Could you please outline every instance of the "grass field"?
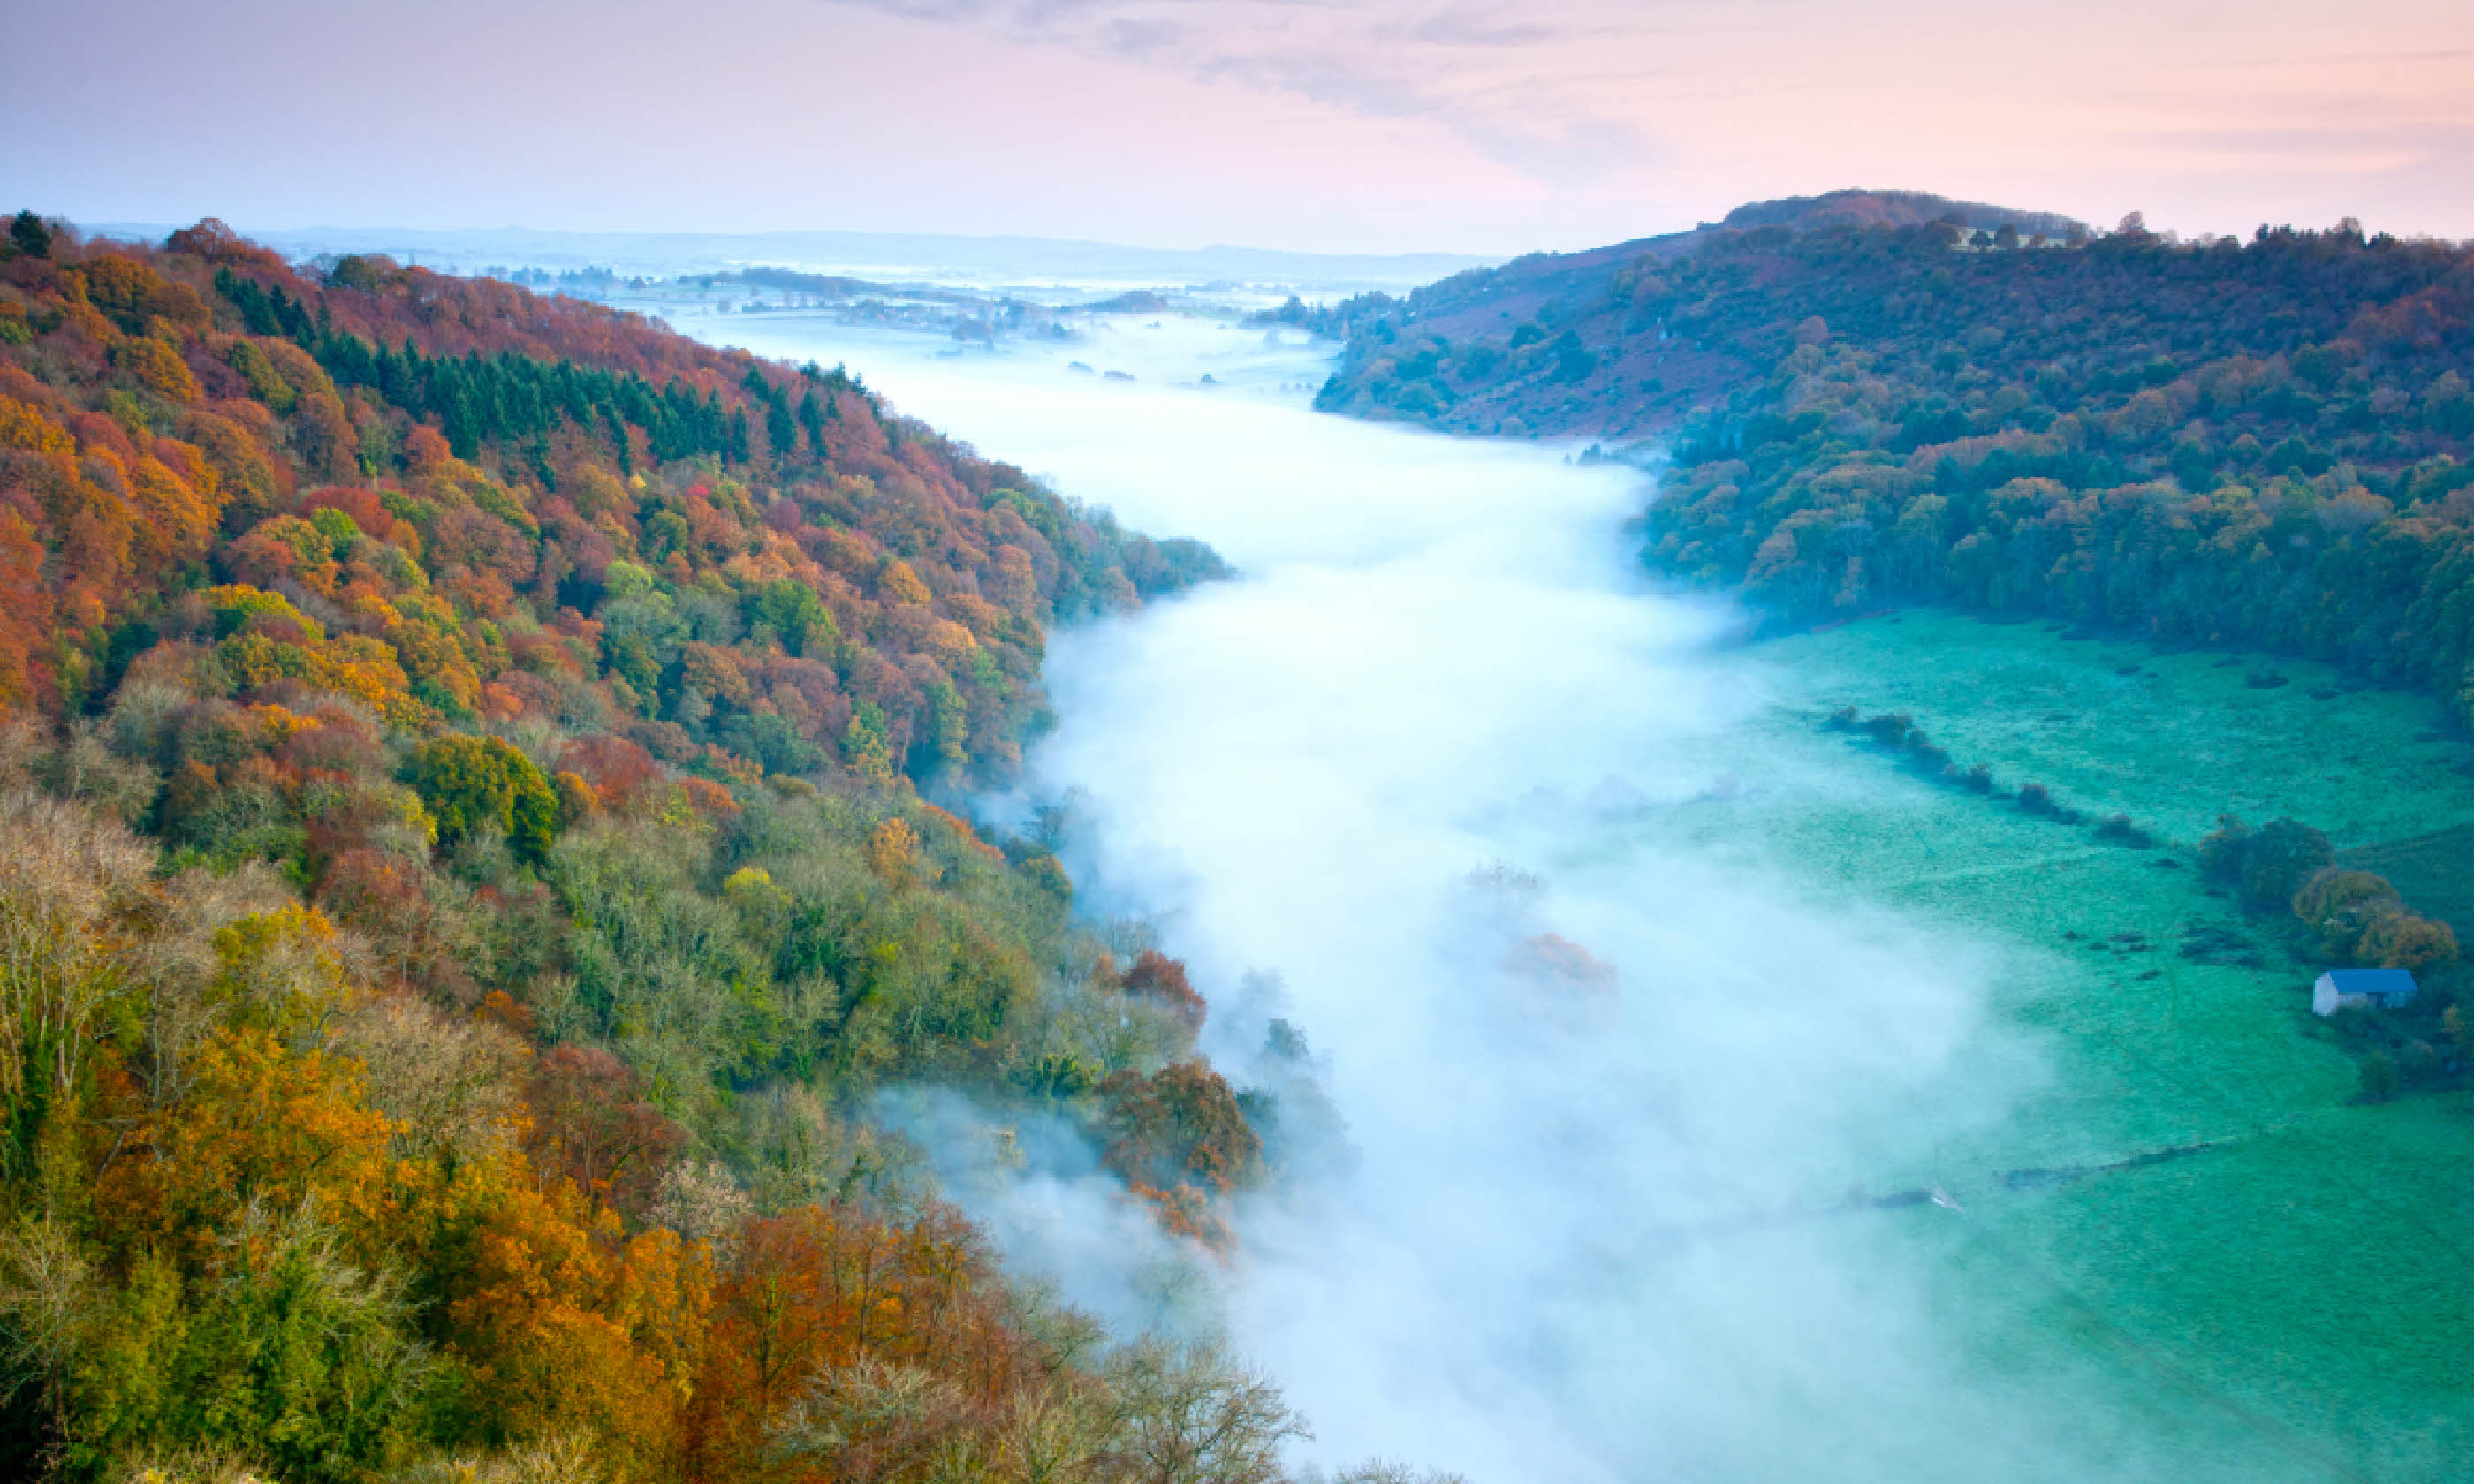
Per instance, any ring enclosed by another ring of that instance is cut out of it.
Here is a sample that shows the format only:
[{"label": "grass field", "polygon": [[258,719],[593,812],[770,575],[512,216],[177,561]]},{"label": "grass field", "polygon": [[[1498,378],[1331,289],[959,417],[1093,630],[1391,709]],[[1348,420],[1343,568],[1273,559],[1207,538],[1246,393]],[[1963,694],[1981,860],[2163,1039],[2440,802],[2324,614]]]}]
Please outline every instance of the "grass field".
[{"label": "grass field", "polygon": [[2423,914],[2447,922],[2463,924],[2474,933],[2474,826],[2458,825],[2415,836],[2341,850],[2340,864],[2383,874]]},{"label": "grass field", "polygon": [[[2098,812],[2122,809],[2174,840],[2195,841],[2228,809],[2253,821],[2287,813],[2326,830],[2340,848],[2367,846],[2474,823],[2474,784],[2467,742],[2444,735],[2437,704],[2410,692],[2350,689],[2335,671],[2304,661],[2247,658],[2202,651],[2165,653],[2134,640],[2075,637],[2043,623],[1993,623],[1959,614],[1914,610],[1775,641],[1758,652],[1790,672],[1800,696],[1875,710],[1906,710],[1961,762],[1987,761],[2004,784],[2043,781],[2066,802]],[[2287,683],[2261,689],[2250,681],[2273,675]]]},{"label": "grass field", "polygon": [[[2156,1433],[2179,1435],[2235,1476],[2431,1481],[2474,1478],[2474,1101],[2458,1092],[2357,1106],[2355,1062],[2306,1011],[2315,973],[2200,882],[2189,848],[2227,809],[2254,823],[2288,814],[2325,829],[2350,860],[2389,874],[2418,908],[2474,928],[2474,778],[2427,697],[2344,688],[2324,669],[2075,638],[2047,627],[1911,610],[1758,645],[1779,695],[1761,726],[1766,754],[1732,762],[1748,786],[1744,802],[1684,827],[1790,868],[1823,895],[1885,901],[1995,947],[1994,1018],[2037,1038],[2054,1073],[2001,1125],[1939,1151],[1931,1173],[1967,1209],[1964,1221],[1930,1207],[1896,1217],[1939,1252],[1950,1311],[2001,1315],[1972,1341],[2004,1375],[2095,1374]],[[2093,818],[2122,811],[2157,834],[2157,848],[2134,850],[1903,772],[1887,753],[1817,725],[1832,708],[1904,711],[1960,764],[1985,762],[2004,788],[2037,780]],[[2254,946],[2256,965],[2192,960],[2176,951],[2191,934]],[[2265,689],[2248,679],[2267,669],[2288,681]],[[2138,1156],[2205,1146],[2143,1164]]]}]

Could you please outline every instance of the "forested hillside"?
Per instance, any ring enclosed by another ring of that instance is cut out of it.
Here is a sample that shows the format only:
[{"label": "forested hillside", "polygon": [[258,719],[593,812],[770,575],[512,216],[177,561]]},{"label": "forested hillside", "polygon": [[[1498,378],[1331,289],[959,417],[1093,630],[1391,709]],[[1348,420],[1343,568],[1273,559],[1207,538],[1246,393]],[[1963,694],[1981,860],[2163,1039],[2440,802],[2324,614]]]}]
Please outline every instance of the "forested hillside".
[{"label": "forested hillside", "polygon": [[1882,227],[1818,210],[1825,199],[1785,223],[1704,231],[1557,274],[1555,258],[1444,281],[1405,300],[1346,305],[1346,355],[1321,406],[1468,431],[1670,442],[1676,464],[1645,519],[1648,562],[1699,584],[1741,586],[1772,611],[1800,622],[1913,598],[2053,615],[2181,640],[2251,645],[2333,660],[2370,680],[2427,685],[2474,717],[2474,250],[2365,234],[2355,226],[2183,244],[2133,221],[2080,243],[1972,217]]},{"label": "forested hillside", "polygon": [[1662,428],[1698,401],[1733,390],[1753,369],[1744,350],[1726,342],[1659,334],[1654,320],[1632,313],[1642,275],[1659,265],[1686,262],[1712,246],[1815,231],[1947,233],[2009,227],[2009,239],[2041,245],[2087,241],[2086,226],[2056,214],[2020,212],[1912,192],[1844,191],[1748,204],[1695,229],[1570,253],[1537,253],[1441,280],[1398,299],[1379,292],[1312,308],[1296,301],[1263,318],[1349,339],[1339,372],[1322,390],[1318,408],[1479,433],[1613,436]]},{"label": "forested hillside", "polygon": [[152,248],[98,243],[22,215],[0,267],[0,1471],[13,1477],[224,1479],[1268,1479],[1295,1420],[1266,1386],[1208,1348],[1121,1346],[1001,1278],[978,1234],[937,1201],[913,1154],[854,1115],[876,1089],[923,1079],[1079,1122],[1168,1231],[1225,1243],[1218,1205],[1287,1157],[1258,1134],[1279,1096],[1238,1093],[1191,1050],[1206,1007],[1141,935],[1078,926],[1055,859],[923,802],[913,780],[1003,778],[1039,721],[1043,627],[1216,573],[1207,550],[1133,536],[901,418],[848,376],[713,350],[626,315],[360,257],[302,273],[209,222]]}]

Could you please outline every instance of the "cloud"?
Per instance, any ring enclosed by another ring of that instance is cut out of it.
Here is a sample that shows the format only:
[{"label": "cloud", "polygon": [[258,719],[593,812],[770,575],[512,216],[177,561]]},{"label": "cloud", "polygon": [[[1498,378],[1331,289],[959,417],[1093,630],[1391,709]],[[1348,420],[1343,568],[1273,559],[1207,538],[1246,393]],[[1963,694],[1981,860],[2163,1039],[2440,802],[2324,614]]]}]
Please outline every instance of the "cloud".
[{"label": "cloud", "polygon": [[1585,50],[1648,33],[1621,11],[1541,21],[1534,10],[1460,6],[1404,19],[1394,7],[1344,0],[835,0],[916,19],[983,28],[1019,42],[1061,47],[1083,55],[1162,68],[1198,81],[1297,96],[1367,118],[1424,120],[1443,126],[1483,157],[1513,167],[1549,187],[1585,186],[1649,160],[1657,151],[1637,124],[1568,84]]},{"label": "cloud", "polygon": [[1438,45],[1468,47],[1524,47],[1561,38],[1566,33],[1561,28],[1545,26],[1532,21],[1504,20],[1476,11],[1452,11],[1432,15],[1415,25],[1407,34],[1416,40]]}]

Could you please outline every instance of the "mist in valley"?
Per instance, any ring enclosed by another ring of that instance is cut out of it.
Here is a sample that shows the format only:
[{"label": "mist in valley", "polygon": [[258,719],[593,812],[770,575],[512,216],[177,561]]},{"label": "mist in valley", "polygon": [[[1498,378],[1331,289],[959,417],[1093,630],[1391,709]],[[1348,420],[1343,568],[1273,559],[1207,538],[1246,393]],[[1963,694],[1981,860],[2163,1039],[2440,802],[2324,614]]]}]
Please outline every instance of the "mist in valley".
[{"label": "mist in valley", "polygon": [[[1651,590],[1623,526],[1648,493],[1640,470],[1573,462],[1563,449],[1440,439],[1309,414],[1323,360],[1314,347],[1211,321],[1110,319],[1074,345],[954,357],[913,339],[730,334],[764,353],[849,361],[897,404],[1152,534],[1208,540],[1242,577],[1055,637],[1045,668],[1057,724],[1031,752],[1024,790],[971,805],[1020,829],[1061,807],[1078,904],[1096,919],[1139,918],[1212,1002],[1201,1046],[1235,1085],[1267,1090],[1284,1179],[1236,1211],[1237,1254],[1224,1262],[1158,1234],[1074,1137],[927,1093],[882,1110],[933,1152],[946,1188],[990,1229],[1015,1270],[1043,1277],[1117,1328],[1220,1329],[1310,1418],[1309,1469],[1377,1456],[1486,1480],[2264,1477],[2276,1460],[2143,1410],[2138,1377],[2001,1346],[2042,1291],[2031,1260],[2009,1281],[1949,1284],[1954,1263],[1990,1261],[1942,1167],[1946,1150],[1990,1129],[2050,1076],[2041,1047],[1987,1013],[2004,949],[1886,911],[1764,847],[1747,802],[1885,786],[1874,771],[1816,769],[1753,726],[1781,694],[1733,611]],[[1127,370],[1128,381],[1078,374],[1069,361]]]}]

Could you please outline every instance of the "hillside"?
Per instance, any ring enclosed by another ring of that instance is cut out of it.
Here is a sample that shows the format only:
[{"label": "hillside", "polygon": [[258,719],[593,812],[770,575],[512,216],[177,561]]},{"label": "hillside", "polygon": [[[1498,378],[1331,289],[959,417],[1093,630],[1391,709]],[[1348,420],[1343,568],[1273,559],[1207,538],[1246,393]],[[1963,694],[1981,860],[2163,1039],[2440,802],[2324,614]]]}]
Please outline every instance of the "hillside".
[{"label": "hillside", "polygon": [[601,308],[350,256],[310,274],[208,222],[150,248],[98,244],[24,214],[0,259],[0,1470],[11,1477],[336,1480],[1133,1479],[1207,1448],[1231,1478],[1258,1478],[1298,1423],[1272,1390],[1209,1346],[1107,1345],[1091,1323],[1004,1279],[982,1237],[938,1200],[918,1153],[862,1115],[877,1089],[921,1080],[1080,1129],[1170,1240],[1225,1246],[1224,1202],[1273,1176],[1297,1146],[1255,1131],[1306,1085],[1239,1094],[1192,1050],[1207,1006],[1134,927],[1102,940],[1070,914],[1071,883],[1037,843],[986,837],[913,785],[1007,778],[1043,716],[1038,672],[1046,627],[1218,573],[1207,549],[1135,536],[901,417],[843,373],[757,362]]},{"label": "hillside", "polygon": [[1467,432],[1664,443],[1676,463],[1645,522],[1649,564],[1698,584],[1742,586],[1771,610],[1798,623],[1913,598],[2041,613],[2189,641],[2244,644],[2329,659],[2366,679],[2430,687],[2469,715],[2474,612],[2474,250],[2361,233],[2264,228],[2250,240],[2182,244],[2136,223],[2074,246],[1956,209],[1960,221],[1881,226],[1826,211],[1878,198],[1847,195],[1745,208],[1730,219],[1755,222],[1449,278],[1398,301],[1359,299],[1325,314],[1349,343],[1319,407]]},{"label": "hillside", "polygon": [[[2088,227],[2067,217],[1953,201],[1918,192],[1849,191],[1747,204],[1693,229],[1570,253],[1539,253],[1453,275],[1397,299],[1378,293],[1311,309],[1298,302],[1267,318],[1351,340],[1341,372],[1317,404],[1323,410],[1420,421],[1462,432],[1614,435],[1660,427],[1702,395],[1728,391],[1749,373],[1749,363],[1730,346],[1687,346],[1634,312],[1633,299],[1646,267],[1689,260],[1713,244],[1738,245],[1749,232],[1937,232],[1943,224],[1994,232],[2007,225],[2025,240],[2084,241]],[[1569,332],[1591,359],[1584,370],[1570,347],[1544,343]],[[1653,331],[1645,343],[1628,344],[1645,324]]]},{"label": "hillside", "polygon": [[256,663],[298,676],[339,665],[339,645],[367,640],[376,670],[352,678],[364,702],[403,719],[548,718],[619,731],[671,760],[794,774],[896,769],[1002,776],[1037,713],[1038,628],[1054,618],[1123,607],[1218,568],[1192,543],[1158,544],[1067,506],[1025,477],[895,416],[845,375],[764,365],[594,305],[352,257],[314,282],[208,224],[154,250],[22,251],[0,269],[0,442],[12,503],[6,556],[27,595],[0,634],[0,703],[52,712],[87,707],[138,651],[174,635],[230,641],[296,618],[222,622],[213,616],[278,601],[320,634],[278,636]]}]

